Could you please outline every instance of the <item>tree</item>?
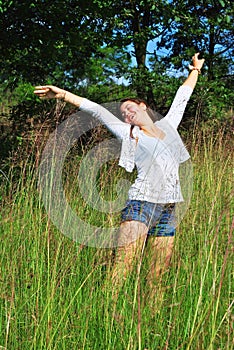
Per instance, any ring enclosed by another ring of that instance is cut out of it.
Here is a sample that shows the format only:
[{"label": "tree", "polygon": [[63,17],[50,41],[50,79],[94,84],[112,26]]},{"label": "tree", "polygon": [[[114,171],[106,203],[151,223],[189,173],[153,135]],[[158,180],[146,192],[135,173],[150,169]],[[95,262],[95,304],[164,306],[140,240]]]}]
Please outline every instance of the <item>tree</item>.
[{"label": "tree", "polygon": [[[133,87],[136,91],[138,96],[147,100],[152,107],[155,107],[155,102],[153,94],[152,81],[149,70],[147,66],[147,48],[149,41],[150,41],[165,35],[170,25],[168,1],[162,0],[156,2],[153,0],[138,1],[134,0],[128,1],[117,1],[112,5],[113,11],[108,28],[112,30],[112,36],[106,39],[110,45],[115,45],[120,48],[132,45],[133,49],[134,50],[129,52],[135,57],[136,63],[136,69],[132,69],[130,75],[130,79]],[[100,1],[95,1],[100,4]]]},{"label": "tree", "polygon": [[[200,51],[205,55],[208,79],[211,81],[217,78],[224,78],[226,87],[230,85],[231,68],[233,64],[233,5],[231,1],[225,0],[204,0],[197,5],[191,0],[179,0],[175,3],[168,0],[130,0],[126,1],[96,0],[56,0],[52,2],[34,0],[12,1],[6,0],[0,7],[1,14],[0,21],[2,30],[0,40],[0,45],[2,52],[0,59],[0,81],[10,81],[14,87],[17,81],[21,80],[36,83],[43,81],[48,82],[72,89],[82,87],[88,82],[93,85],[106,84],[113,84],[115,77],[123,76],[129,80],[131,89],[139,96],[146,99],[152,107],[155,107],[155,92],[159,87],[156,82],[165,77],[168,69],[172,67],[179,69],[183,68],[185,63],[196,51]],[[150,66],[148,62],[148,44],[154,40],[155,45]],[[135,59],[135,63],[130,64],[131,57]],[[160,50],[165,52],[161,57]]]},{"label": "tree", "polygon": [[[0,44],[2,55],[0,60],[1,80],[11,80],[13,87],[20,78],[33,83],[46,79],[55,83],[63,81],[66,85],[77,85],[91,73],[96,62],[95,58],[100,59],[100,48],[110,47],[125,51],[125,59],[128,61],[133,52],[126,53],[126,48],[132,43],[137,64],[137,68],[131,76],[132,83],[140,96],[145,97],[153,103],[153,97],[149,73],[146,67],[146,59],[147,45],[149,41],[162,35],[167,27],[163,23],[162,19],[168,12],[163,11],[167,5],[167,1],[163,0],[156,2],[152,0],[138,1],[105,1],[95,0],[91,1],[57,0],[52,2],[25,0],[23,2],[17,1],[7,1],[1,9],[1,21],[2,35],[0,39]],[[113,69],[117,75],[123,70],[118,62]],[[139,81],[145,81],[145,86],[139,86]],[[129,69],[124,64],[125,72]]]},{"label": "tree", "polygon": [[172,23],[171,28],[161,40],[158,44],[158,48],[162,47],[168,49],[168,57],[165,59],[172,62],[176,67],[181,67],[185,57],[190,57],[194,50],[201,52],[206,57],[207,76],[209,81],[219,78],[225,78],[231,74],[231,69],[233,66],[234,40],[234,29],[233,25],[234,5],[232,1],[226,0],[204,0],[200,3],[196,3],[192,0],[184,1],[179,0],[175,4],[173,11],[174,22]]},{"label": "tree", "polygon": [[78,2],[73,0],[55,0],[51,2],[43,0],[39,1],[25,0],[23,1],[7,1],[1,5],[1,11],[0,22],[1,28],[0,45],[1,51],[0,66],[1,70],[0,77],[1,81],[9,81],[14,87],[20,79],[37,83],[46,79],[54,82],[61,81],[68,85],[74,85],[85,77],[89,60],[103,44],[102,27],[102,23],[96,15],[95,8],[92,1],[88,2],[84,0]]}]

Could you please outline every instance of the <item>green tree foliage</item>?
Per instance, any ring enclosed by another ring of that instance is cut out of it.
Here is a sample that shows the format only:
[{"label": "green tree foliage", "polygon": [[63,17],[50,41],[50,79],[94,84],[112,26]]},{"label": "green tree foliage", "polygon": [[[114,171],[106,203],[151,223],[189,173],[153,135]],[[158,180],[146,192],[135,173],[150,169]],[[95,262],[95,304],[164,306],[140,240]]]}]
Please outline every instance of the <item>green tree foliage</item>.
[{"label": "green tree foliage", "polygon": [[[127,94],[131,88],[132,93],[144,98],[153,106],[163,111],[168,107],[179,80],[172,77],[180,71],[184,75],[188,75],[183,68],[188,65],[191,57],[196,51],[200,51],[206,60],[200,85],[206,99],[202,104],[198,100],[194,100],[195,106],[202,105],[202,118],[213,117],[214,113],[221,115],[226,108],[230,108],[233,102],[233,97],[231,88],[233,61],[233,2],[226,0],[206,0],[197,4],[189,0],[181,0],[174,2],[167,0],[132,0],[128,1],[92,0],[55,0],[51,2],[44,0],[0,1],[0,24],[2,29],[0,37],[0,81],[6,86],[16,87],[21,82],[58,84],[59,86],[83,93],[94,100],[102,102],[110,91],[111,98],[117,98],[119,94],[112,93],[121,81],[128,81]],[[220,105],[218,110],[209,106],[216,104]],[[155,44],[149,53],[149,42]],[[174,69],[172,75],[169,69]]]},{"label": "green tree foliage", "polygon": [[232,1],[226,0],[206,0],[197,3],[191,0],[180,0],[175,2],[172,11],[173,21],[170,29],[160,41],[157,46],[168,49],[168,56],[166,60],[179,68],[185,57],[190,57],[194,50],[200,52],[205,56],[208,80],[213,80],[217,78],[222,78],[230,76],[233,65],[234,41],[234,29],[233,25],[234,15],[234,5]]},{"label": "green tree foliage", "polygon": [[[134,68],[130,71],[129,78],[133,88],[139,97],[146,99],[153,108],[156,105],[153,94],[152,79],[147,64],[147,50],[149,41],[158,39],[162,36],[164,36],[170,26],[170,14],[168,1],[162,0],[156,2],[153,0],[138,1],[134,0],[128,1],[120,1],[112,2],[112,9],[111,18],[105,20],[110,22],[107,27],[109,35],[111,29],[111,36],[105,39],[109,45],[115,45],[120,48],[129,46],[129,52],[136,62],[136,69]],[[108,6],[108,2],[96,0],[95,2],[100,6]]]},{"label": "green tree foliage", "polygon": [[[69,81],[74,86],[79,81],[92,75],[95,63],[98,77],[98,69],[96,57],[100,63],[100,47],[110,46],[119,50],[126,49],[129,45],[133,45],[133,51],[128,52],[128,58],[132,56],[136,57],[137,67],[140,71],[138,75],[134,74],[132,79],[136,84],[137,91],[142,95],[144,91],[139,90],[137,83],[143,77],[146,85],[149,85],[146,71],[146,51],[149,40],[159,37],[164,33],[168,25],[162,25],[164,16],[168,15],[167,6],[167,1],[163,0],[158,2],[152,1],[101,1],[97,0],[89,1],[56,0],[52,2],[24,0],[23,2],[17,1],[7,2],[1,12],[1,19],[0,24],[3,29],[0,44],[2,52],[2,59],[0,59],[1,75],[1,80],[10,80],[14,82],[20,77],[34,83],[47,78],[55,82],[62,80],[67,85]],[[117,58],[114,70],[117,75],[124,72]],[[144,89],[149,92],[149,86]],[[124,66],[126,73],[129,69]]]},{"label": "green tree foliage", "polygon": [[168,50],[168,55],[164,59],[165,63],[179,70],[190,62],[186,59],[191,56],[195,51],[200,52],[205,59],[205,65],[203,69],[203,74],[205,77],[199,79],[198,87],[192,97],[192,103],[190,106],[190,114],[197,117],[200,121],[208,121],[213,124],[219,120],[225,121],[225,116],[228,116],[228,123],[232,123],[232,113],[234,100],[233,87],[233,65],[234,43],[234,29],[233,25],[234,9],[234,2],[227,0],[208,0],[197,3],[189,0],[187,1],[182,0],[176,2],[172,9],[172,15],[173,19],[170,30],[160,40],[157,45],[157,49],[163,48]]},{"label": "green tree foliage", "polygon": [[[1,73],[0,77],[1,81],[8,80],[14,81],[20,78],[37,83],[39,79],[49,78],[54,82],[61,81],[72,86],[93,73],[95,63],[98,77],[99,68],[95,59],[106,58],[100,48],[109,47],[120,50],[128,48],[128,55],[135,58],[136,66],[140,71],[139,76],[135,73],[131,77],[139,93],[147,95],[150,85],[146,66],[149,42],[155,40],[154,60],[158,63],[163,61],[169,68],[171,64],[180,69],[185,58],[190,58],[193,53],[198,50],[205,55],[209,81],[219,76],[229,75],[233,60],[233,2],[226,0],[219,0],[203,1],[196,5],[193,1],[180,0],[175,3],[167,0],[146,0],[142,1],[136,0],[126,1],[74,0],[34,1],[30,0],[18,1],[10,1],[1,2],[0,13],[0,24],[2,29],[0,40],[1,55],[0,62]],[[138,88],[137,82],[143,78],[146,86],[144,92]],[[116,74],[123,73],[120,64],[116,64],[114,70]],[[158,49],[166,53],[160,59]],[[125,73],[129,70],[124,65]]]},{"label": "green tree foliage", "polygon": [[55,82],[63,80],[65,84],[76,84],[78,80],[86,76],[89,59],[103,44],[102,23],[96,15],[95,9],[92,5],[92,2],[71,0],[67,1],[55,0],[51,2],[44,0],[37,1],[25,0],[23,1],[9,1],[2,5],[1,10],[0,24],[2,29],[0,40],[1,55],[0,64],[1,72],[0,77],[2,81],[6,80],[10,81],[13,85],[20,79],[37,83],[47,78]]}]

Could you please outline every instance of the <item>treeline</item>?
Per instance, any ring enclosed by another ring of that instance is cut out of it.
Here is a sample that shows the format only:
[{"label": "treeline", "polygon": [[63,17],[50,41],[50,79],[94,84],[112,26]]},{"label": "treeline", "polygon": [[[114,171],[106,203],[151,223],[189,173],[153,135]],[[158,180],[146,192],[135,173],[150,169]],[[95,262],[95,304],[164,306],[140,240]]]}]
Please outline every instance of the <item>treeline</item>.
[{"label": "treeline", "polygon": [[[100,103],[116,100],[131,95],[136,95],[147,100],[150,105],[162,114],[166,112],[179,85],[188,73],[188,65],[193,54],[198,51],[206,59],[202,75],[187,109],[184,122],[186,128],[195,123],[206,123],[211,127],[217,124],[230,124],[232,120],[232,112],[234,96],[233,89],[233,65],[234,43],[233,13],[234,6],[232,1],[222,0],[203,1],[196,5],[193,1],[173,1],[159,0],[130,1],[76,0],[33,1],[29,0],[15,1],[0,1],[0,23],[1,27],[0,42],[1,53],[0,60],[1,104],[1,154],[6,155],[13,145],[23,141],[25,133],[49,120],[55,122],[55,107],[53,103],[38,102],[33,95],[33,86],[47,83],[59,86],[85,96]],[[59,119],[70,112],[66,109],[60,115]]]}]

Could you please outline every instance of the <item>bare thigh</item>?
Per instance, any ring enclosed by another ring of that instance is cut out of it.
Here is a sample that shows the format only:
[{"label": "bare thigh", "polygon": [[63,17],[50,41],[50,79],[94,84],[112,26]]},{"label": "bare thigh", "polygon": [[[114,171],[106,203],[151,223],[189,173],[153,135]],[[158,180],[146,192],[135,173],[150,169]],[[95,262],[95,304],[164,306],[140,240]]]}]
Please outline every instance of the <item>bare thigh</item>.
[{"label": "bare thigh", "polygon": [[149,237],[147,243],[147,254],[149,259],[150,269],[149,274],[151,275],[150,278],[153,279],[157,278],[167,270],[169,266],[173,250],[174,244],[174,237]]},{"label": "bare thigh", "polygon": [[118,242],[118,246],[123,247],[121,246],[126,246],[130,245],[137,246],[140,242],[145,240],[147,235],[148,230],[147,226],[143,223],[138,221],[130,220],[132,221],[128,221],[121,223],[120,228]]},{"label": "bare thigh", "polygon": [[122,223],[120,228],[118,245],[116,252],[114,267],[113,272],[113,280],[124,278],[131,272],[135,262],[140,259],[146,241],[148,229],[145,224],[137,221],[127,221]]}]

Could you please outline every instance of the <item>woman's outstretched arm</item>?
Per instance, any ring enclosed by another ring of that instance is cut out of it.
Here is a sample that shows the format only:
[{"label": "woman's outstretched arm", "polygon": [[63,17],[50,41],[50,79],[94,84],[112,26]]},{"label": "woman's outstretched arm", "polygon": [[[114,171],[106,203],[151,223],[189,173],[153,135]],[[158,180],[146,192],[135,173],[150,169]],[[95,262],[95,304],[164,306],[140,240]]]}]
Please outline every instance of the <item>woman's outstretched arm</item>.
[{"label": "woman's outstretched arm", "polygon": [[35,89],[34,94],[38,96],[39,98],[44,99],[50,99],[54,98],[57,99],[61,99],[77,107],[80,107],[81,101],[82,103],[83,98],[67,91],[51,85],[48,85],[44,86],[36,86]]},{"label": "woman's outstretched arm", "polygon": [[169,111],[165,117],[165,120],[168,120],[173,127],[177,128],[182,118],[188,101],[194,89],[198,79],[198,76],[202,67],[204,63],[204,59],[198,59],[199,53],[196,53],[192,58],[193,66],[191,66],[192,71],[190,73],[188,77],[185,81],[180,87],[177,92],[174,99]]},{"label": "woman's outstretched arm", "polygon": [[129,136],[130,131],[130,125],[125,123],[119,119],[104,107],[98,104],[87,99],[74,94],[67,91],[51,85],[47,85],[45,86],[39,86],[35,87],[35,91],[34,92],[39,98],[44,99],[60,99],[73,105],[79,108],[83,111],[89,114],[100,121],[103,124],[119,139],[123,139]]},{"label": "woman's outstretched arm", "polygon": [[191,67],[190,65],[191,71],[188,77],[183,84],[184,86],[188,86],[194,89],[198,79],[198,75],[200,74],[202,66],[203,66],[205,60],[203,59],[198,59],[199,53],[196,53],[192,58],[193,65]]}]

